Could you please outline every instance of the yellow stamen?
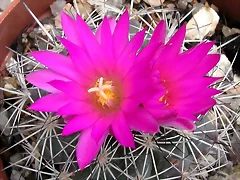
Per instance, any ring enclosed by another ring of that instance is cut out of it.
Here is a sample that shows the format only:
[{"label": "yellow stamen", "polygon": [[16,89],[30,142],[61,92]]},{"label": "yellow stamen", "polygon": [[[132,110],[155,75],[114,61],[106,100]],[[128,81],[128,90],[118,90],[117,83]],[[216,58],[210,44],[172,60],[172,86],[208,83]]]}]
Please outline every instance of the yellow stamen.
[{"label": "yellow stamen", "polygon": [[100,78],[99,78],[95,85],[95,87],[89,89],[88,92],[89,93],[95,93],[97,102],[101,104],[102,107],[109,108],[115,108],[119,105],[120,101],[120,97],[118,91],[117,93],[116,86],[115,88],[112,84],[112,81],[105,81],[105,83],[102,77]]},{"label": "yellow stamen", "polygon": [[163,95],[160,99],[159,97],[159,101],[162,102],[164,101],[165,97],[165,95]]},{"label": "yellow stamen", "polygon": [[159,101],[165,103],[168,107],[169,104],[167,102],[167,95],[169,91],[167,89],[165,93],[161,98],[160,96]]}]

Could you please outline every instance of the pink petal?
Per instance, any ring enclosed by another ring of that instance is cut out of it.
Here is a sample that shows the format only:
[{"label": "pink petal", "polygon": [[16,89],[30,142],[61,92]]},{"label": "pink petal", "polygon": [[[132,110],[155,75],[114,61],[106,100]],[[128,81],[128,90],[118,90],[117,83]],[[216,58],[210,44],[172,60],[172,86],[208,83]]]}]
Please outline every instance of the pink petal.
[{"label": "pink petal", "polygon": [[64,77],[59,74],[55,73],[56,72],[49,70],[51,69],[44,69],[34,72],[31,73],[26,76],[26,80],[32,84],[46,91],[51,92],[56,92],[59,91],[47,83],[50,81],[55,80],[71,81],[70,80]]},{"label": "pink petal", "polygon": [[82,39],[84,46],[83,50],[84,50],[93,64],[97,69],[100,74],[98,74],[99,77],[101,73],[101,75],[104,76],[107,74],[104,74],[106,69],[104,66],[104,63],[106,58],[106,54],[104,53],[104,49],[102,48],[94,35],[92,31],[83,19],[78,15],[77,16],[77,27],[80,34],[80,38]]},{"label": "pink petal", "polygon": [[168,121],[172,121],[172,120],[176,119],[177,115],[177,112],[174,110],[166,107],[166,105],[158,101],[159,97],[158,99],[155,99],[155,100],[157,102],[153,103],[150,102],[154,100],[152,100],[147,101],[149,102],[144,103],[144,107],[152,116],[152,117],[156,119],[160,122]]},{"label": "pink petal", "polygon": [[[81,47],[93,64],[94,66],[98,68],[98,70],[104,70],[102,67],[102,60],[106,59],[105,58],[99,43],[98,42],[92,31],[83,19],[78,15],[76,17],[76,29],[78,30],[78,34],[81,41]],[[72,50],[71,47],[67,47],[70,52],[71,50],[71,56],[72,56],[79,51]],[[76,56],[79,54],[76,54],[75,57],[75,62],[76,64],[77,58]],[[69,42],[68,44],[70,44]],[[64,45],[66,45],[65,43]],[[72,46],[73,48],[73,45]],[[97,57],[99,58],[96,58]]]},{"label": "pink petal", "polygon": [[76,21],[71,17],[62,11],[61,14],[61,22],[63,30],[68,40],[77,45],[81,47],[82,47],[82,43],[81,40],[79,36],[79,34],[76,27]]},{"label": "pink petal", "polygon": [[[178,116],[177,110],[176,112],[174,109],[167,108],[169,109],[165,108],[167,109],[162,110],[158,110],[159,112],[156,116],[156,114],[153,114],[153,118],[154,116],[157,117],[157,120],[160,125],[167,123],[171,123],[169,122],[175,121]],[[159,117],[160,112],[162,114]]]},{"label": "pink petal", "polygon": [[144,108],[139,108],[139,110],[133,115],[126,116],[127,122],[130,128],[136,131],[146,133],[155,133],[159,130],[158,123],[150,114],[148,114]]},{"label": "pink petal", "polygon": [[[161,124],[167,121],[168,122],[175,120],[177,116],[177,112],[173,109],[169,108],[166,107],[166,104],[159,102],[159,98],[160,98],[162,94],[160,93],[156,94],[155,95],[150,98],[145,102],[144,102],[143,106],[146,111],[151,114],[152,118],[154,118]],[[160,96],[158,95],[159,94],[160,94]],[[142,116],[143,118],[143,115]]]},{"label": "pink petal", "polygon": [[124,98],[122,102],[121,103],[121,110],[127,113],[129,112],[133,112],[138,108],[139,104],[139,102],[134,100],[133,98]]},{"label": "pink petal", "polygon": [[150,44],[152,43],[156,43],[165,44],[166,28],[166,24],[164,20],[161,20],[160,22],[155,29],[151,38],[150,43]]},{"label": "pink petal", "polygon": [[99,43],[94,35],[92,31],[88,25],[82,18],[81,16],[77,15],[76,18],[77,27],[79,34],[81,40],[83,45],[83,50],[85,50],[92,61],[95,60],[95,63],[97,63],[97,56],[101,56],[102,49],[101,48]]},{"label": "pink petal", "polygon": [[[164,86],[165,86],[169,93],[169,94],[174,95],[175,98],[177,96],[184,97],[187,95],[193,94],[207,88],[208,86],[217,80],[217,78],[206,78],[208,77],[203,78],[197,77],[199,78],[193,78],[189,79],[185,78],[185,80],[178,81],[174,82],[166,82]],[[178,92],[182,92],[177,94],[174,94]]]},{"label": "pink petal", "polygon": [[[156,59],[158,59],[157,60],[154,65],[157,66],[155,67],[161,71],[164,71],[164,73],[161,72],[161,73],[164,77],[166,76],[173,71],[175,70],[171,70],[175,68],[177,69],[179,65],[183,64],[182,63],[182,59],[185,59],[180,57],[183,57],[176,52],[175,53],[171,53],[172,46],[171,48],[170,45],[164,45],[166,46],[161,46],[157,49],[156,54],[157,55],[153,56],[153,60]],[[174,63],[178,63],[178,66],[173,66]],[[181,75],[181,70],[177,75],[180,73]],[[180,51],[179,49],[176,51]],[[170,73],[167,73],[168,72]]]},{"label": "pink petal", "polygon": [[201,113],[203,111],[209,110],[214,104],[215,106],[216,101],[214,99],[210,98],[204,98],[204,101],[198,100],[200,101],[186,102],[185,104],[181,103],[177,104],[179,105],[174,105],[174,107],[171,107],[177,110],[180,114],[182,113],[189,112],[187,113],[198,114],[199,112]]},{"label": "pink petal", "polygon": [[199,121],[196,116],[187,112],[183,112],[185,113],[179,113],[178,116],[179,119],[183,119],[191,121]]},{"label": "pink petal", "polygon": [[207,88],[207,91],[202,93],[209,97],[212,97],[218,94],[223,93],[221,92],[223,91],[212,88]]},{"label": "pink petal", "polygon": [[[117,24],[115,19],[113,18],[107,18],[109,25],[110,25],[111,33],[112,35],[114,32],[115,28]],[[102,23],[98,26],[98,27],[96,31],[95,35],[101,45],[101,37]]]},{"label": "pink petal", "polygon": [[[81,73],[82,80],[78,80],[81,81],[86,81],[86,77],[89,78],[95,77],[96,71],[93,65],[93,64],[83,49],[67,40],[68,39],[60,38],[59,38],[61,42],[66,48],[68,51],[70,56],[73,63],[79,71]],[[86,76],[85,78],[83,77],[82,76]]]},{"label": "pink petal", "polygon": [[58,111],[61,107],[67,104],[72,101],[74,100],[68,97],[70,96],[68,96],[63,93],[59,93],[61,92],[57,93],[50,94],[39,99],[31,105],[28,109],[31,110],[47,112],[54,112]]},{"label": "pink petal", "polygon": [[30,54],[42,64],[48,67],[52,70],[72,80],[78,81],[79,74],[77,72],[74,66],[69,57],[53,52],[49,51],[40,51],[36,52],[31,52]]},{"label": "pink petal", "polygon": [[97,142],[101,139],[104,134],[109,130],[109,126],[111,125],[112,121],[115,117],[109,116],[104,116],[106,117],[101,117],[98,121],[93,124],[92,131],[92,138]]},{"label": "pink petal", "polygon": [[[198,104],[205,101],[207,101],[207,99],[211,99],[211,96],[206,96],[199,94],[198,96],[194,95],[195,96],[191,96],[184,98],[183,98],[180,100],[175,102],[173,106],[171,107],[180,106],[184,106],[188,105],[189,106],[190,104],[194,105],[195,103]],[[204,98],[204,101],[203,100]]]},{"label": "pink petal", "polygon": [[71,120],[71,119],[75,117],[75,115],[62,115],[62,117],[65,123],[66,123]]},{"label": "pink petal", "polygon": [[130,25],[129,16],[127,9],[122,15],[119,20],[115,28],[113,35],[113,41],[115,53],[117,57],[118,57],[125,47],[127,45],[128,41],[128,37]]},{"label": "pink petal", "polygon": [[[102,47],[107,47],[109,49],[112,43],[112,33],[111,31],[109,22],[107,17],[104,17],[104,19],[101,25],[102,27],[100,36],[101,38],[101,43]],[[110,46],[109,44],[110,42]]]},{"label": "pink petal", "polygon": [[146,109],[146,106],[148,110],[148,108],[151,109],[161,109],[165,108],[165,104],[160,102],[159,100],[164,94],[165,96],[166,90],[164,89],[160,89],[162,90],[157,92],[153,91],[154,93],[154,94],[150,96],[152,97],[148,99],[144,102],[144,106]]},{"label": "pink petal", "polygon": [[[133,76],[127,76],[124,80],[122,85],[124,88],[122,93],[124,98],[132,98],[136,97],[140,100],[137,102],[147,100],[145,99],[149,97],[150,96],[146,93],[145,94],[142,92],[146,91],[145,92],[147,91],[148,88],[146,87],[151,87],[151,79],[149,78],[140,78]],[[140,95],[142,96],[139,96]]]},{"label": "pink petal", "polygon": [[210,41],[212,42],[203,42],[196,46],[184,52],[184,54],[195,54],[192,52],[194,52],[198,55],[200,56],[197,58],[202,59],[208,54],[208,53],[211,49],[215,43],[215,41]]},{"label": "pink petal", "polygon": [[71,102],[62,107],[58,110],[57,114],[62,115],[73,115],[87,113],[93,113],[94,111],[93,106],[90,104],[83,101],[74,101],[72,102]]},{"label": "pink petal", "polygon": [[74,82],[67,82],[59,80],[54,80],[48,83],[50,84],[50,85],[59,90],[63,92],[67,95],[73,98],[80,100],[84,100],[88,99],[88,94],[87,89],[86,89],[82,87],[78,84]]},{"label": "pink petal", "polygon": [[[214,43],[210,42],[211,43],[203,43],[179,55],[175,56],[171,54],[169,54],[169,48],[167,47],[162,51],[159,57],[159,71],[160,69],[162,75],[162,79],[164,79],[174,81],[179,81],[179,79],[185,76],[195,76],[193,72],[198,65],[201,61],[206,56],[208,52],[211,48]],[[177,66],[173,66],[173,64],[177,64],[175,63],[179,64]],[[175,76],[171,76],[174,72]],[[163,60],[168,59],[168,62]]]},{"label": "pink petal", "polygon": [[98,120],[99,117],[100,116],[94,113],[87,113],[85,114],[77,115],[67,122],[67,123],[64,127],[62,132],[62,136],[67,136],[80,131],[85,129],[91,126]]},{"label": "pink petal", "polygon": [[102,22],[98,27],[95,33],[95,35],[99,43],[100,45],[101,43],[101,34],[102,26]]},{"label": "pink petal", "polygon": [[109,22],[107,18],[105,17],[102,23],[101,36],[101,45],[104,50],[106,54],[105,55],[105,60],[103,60],[103,63],[106,69],[111,73],[112,73],[116,65],[116,58],[114,53],[113,44],[113,40],[112,33],[111,31]]},{"label": "pink petal", "polygon": [[127,147],[135,148],[134,139],[133,140],[133,135],[129,127],[123,114],[121,113],[117,116],[119,117],[115,117],[114,121],[112,122],[112,126],[111,126],[114,136],[121,145]]},{"label": "pink petal", "polygon": [[172,121],[168,123],[167,122],[164,124],[163,125],[167,126],[171,126],[177,128],[177,129],[186,130],[192,131],[196,129],[196,128],[195,124],[191,121],[184,119],[179,118],[174,121]]},{"label": "pink petal", "polygon": [[[182,103],[188,104],[186,103],[192,102],[190,103],[202,102],[203,99],[210,98],[217,94],[219,94],[221,91],[203,86],[201,88],[201,85],[197,86],[196,84],[195,88],[190,88],[187,86],[181,90],[182,89],[179,89],[176,91],[169,90],[169,92],[167,96],[167,100],[170,105],[171,103],[171,107],[174,103],[174,106],[180,106],[184,104]],[[180,91],[181,93],[176,93]],[[168,89],[170,89],[169,87]]]},{"label": "pink petal", "polygon": [[194,71],[195,73],[191,75],[198,76],[204,76],[219,62],[220,58],[220,54],[210,54],[206,56],[200,63]]},{"label": "pink petal", "polygon": [[[164,49],[159,58],[160,60],[161,58],[163,62],[159,64],[159,69],[162,73],[163,74],[162,78],[166,79],[171,78],[171,80],[177,81],[181,78],[185,76],[195,76],[193,71],[196,67],[198,68],[199,63],[203,60],[211,48],[213,46],[214,42],[205,43],[205,42],[177,56],[172,56],[172,54],[169,54],[169,49],[168,47]],[[178,72],[175,76],[171,76],[171,74],[177,72]],[[176,62],[179,66],[174,66],[171,64],[175,64]],[[168,61],[164,62],[164,59],[168,59]]]},{"label": "pink petal", "polygon": [[[144,38],[145,33],[145,29],[142,30],[134,35],[134,36],[124,49],[120,56],[122,58],[130,56],[138,54],[137,53],[137,52],[142,45]],[[119,64],[121,64],[120,62]]]},{"label": "pink petal", "polygon": [[[151,65],[152,62],[155,62],[157,58],[155,58],[154,54],[156,54],[156,50],[159,48],[160,44],[156,43],[151,43],[149,44],[140,51],[137,57],[137,59],[135,63],[146,63],[149,67],[149,63]],[[151,61],[149,61],[149,56],[151,56]]]},{"label": "pink petal", "polygon": [[[153,67],[153,68],[157,69],[155,68],[162,67],[160,66],[164,63],[161,62],[165,62],[167,61],[163,61],[165,60],[161,58],[162,53],[162,51],[163,53],[166,48],[166,47],[165,45],[162,45],[158,46],[158,47],[152,57],[150,62]],[[173,58],[176,58],[176,56],[172,57],[170,56],[169,60],[170,58],[171,62]],[[169,54],[168,55],[169,57]]]},{"label": "pink petal", "polygon": [[196,111],[196,114],[204,114],[208,111],[216,104],[216,100],[215,100],[211,98],[208,99],[204,101],[205,102],[199,104],[199,105],[195,107]]},{"label": "pink petal", "polygon": [[[150,78],[154,71],[155,72],[156,72],[156,69],[155,71],[154,70],[153,72],[151,68],[146,68],[146,64],[148,66],[150,66],[150,63],[144,62],[137,62],[135,61],[133,65],[129,71],[125,76],[126,79],[129,79],[127,80],[124,79],[124,81],[128,82],[127,81],[132,78],[137,79],[146,78]],[[138,57],[139,56],[137,56],[136,61]]]},{"label": "pink petal", "polygon": [[212,102],[208,103],[208,105],[206,105],[202,108],[199,108],[196,112],[196,114],[200,114],[204,115],[205,114],[215,105],[216,105],[216,101],[212,99]]},{"label": "pink petal", "polygon": [[[195,70],[196,67],[199,68],[199,63],[205,58],[207,54],[210,50],[211,48],[214,44],[214,42],[210,42],[208,43],[202,43],[199,45],[195,47],[191,50],[185,51],[185,52],[181,54],[182,58],[186,60],[182,61],[180,66],[177,67],[179,68],[174,70],[177,71],[182,71],[180,70],[184,69],[184,72],[180,74],[183,75],[178,77],[186,76],[190,75],[191,76],[195,73],[194,69]],[[205,64],[206,67],[209,67],[207,66],[209,65]],[[194,73],[192,72],[194,71]]]},{"label": "pink petal", "polygon": [[92,138],[91,133],[91,128],[88,129],[83,131],[80,136],[76,151],[77,160],[78,164],[82,171],[88,164],[90,164],[97,155],[103,143],[107,136],[108,132],[106,131],[98,142],[94,141],[96,140]]},{"label": "pink petal", "polygon": [[116,24],[117,26],[116,20],[113,18],[108,18],[108,22],[110,26],[111,32],[111,34],[113,34],[115,30]]},{"label": "pink petal", "polygon": [[121,72],[123,74],[127,74],[130,69],[132,66],[136,57],[137,52],[141,46],[143,42],[144,38],[145,30],[141,30],[143,31],[138,32],[131,40],[124,49],[121,54],[118,60],[117,65],[118,72]]},{"label": "pink petal", "polygon": [[145,30],[141,30],[143,31],[138,32],[131,40],[124,49],[121,54],[118,60],[117,65],[119,72],[123,72],[121,73],[126,74],[132,66],[136,56],[137,52],[141,46],[142,45],[145,33]]},{"label": "pink petal", "polygon": [[179,54],[180,50],[182,46],[183,41],[185,36],[186,30],[186,24],[183,24],[179,29],[172,37],[168,42],[166,45],[168,50],[168,54],[169,53],[173,55],[175,55]]}]

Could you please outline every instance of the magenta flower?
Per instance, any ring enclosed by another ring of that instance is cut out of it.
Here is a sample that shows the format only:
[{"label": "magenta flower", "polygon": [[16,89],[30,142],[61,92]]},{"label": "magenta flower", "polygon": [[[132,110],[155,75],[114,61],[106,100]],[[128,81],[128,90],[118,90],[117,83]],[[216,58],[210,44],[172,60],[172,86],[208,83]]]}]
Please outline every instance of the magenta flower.
[{"label": "magenta flower", "polygon": [[[208,86],[220,78],[207,77],[206,75],[217,63],[219,61],[220,55],[216,54],[208,54],[209,51],[214,44],[214,42],[204,42],[193,48],[181,53],[181,48],[186,31],[186,26],[184,25],[180,28],[170,40],[165,45],[165,38],[166,30],[165,23],[163,20],[158,26],[155,31],[149,44],[159,43],[163,44],[158,49],[152,61],[152,69],[159,71],[161,83],[164,87],[166,91],[165,94],[157,99],[159,101],[166,104],[165,110],[171,111],[177,116],[171,120],[165,121],[159,120],[160,125],[171,126],[180,129],[191,130],[195,129],[194,121],[198,121],[196,115],[205,114],[216,102],[212,97],[220,92],[219,91]],[[146,109],[149,105],[145,104]],[[152,111],[153,117],[155,112]]]},{"label": "magenta flower", "polygon": [[[30,54],[48,68],[31,73],[27,76],[27,80],[36,86],[51,93],[39,99],[28,108],[32,110],[50,112],[55,112],[59,115],[66,116],[67,123],[63,129],[62,135],[65,136],[81,131],[79,140],[76,151],[78,163],[81,169],[87,166],[97,155],[103,142],[110,132],[122,146],[135,148],[134,141],[131,130],[152,133],[158,131],[158,123],[144,109],[140,104],[150,99],[156,90],[151,90],[152,81],[150,80],[152,71],[148,67],[145,60],[149,58],[154,51],[156,46],[150,45],[139,53],[138,52],[144,40],[144,30],[136,34],[129,43],[128,37],[129,33],[129,16],[126,11],[120,18],[117,24],[114,19],[105,18],[94,35],[86,23],[78,15],[75,20],[62,12],[62,26],[67,39],[59,39],[69,52],[69,57],[56,53],[48,51],[34,52]],[[165,91],[159,90],[159,96],[163,95]],[[159,108],[164,106],[160,103]]]}]

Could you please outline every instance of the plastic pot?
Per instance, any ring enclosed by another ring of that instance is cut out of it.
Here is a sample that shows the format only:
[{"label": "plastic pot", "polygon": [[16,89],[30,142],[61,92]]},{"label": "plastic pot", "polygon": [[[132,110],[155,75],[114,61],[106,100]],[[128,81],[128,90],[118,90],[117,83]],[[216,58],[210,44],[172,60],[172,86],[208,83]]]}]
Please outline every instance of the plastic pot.
[{"label": "plastic pot", "polygon": [[221,12],[225,14],[227,18],[233,22],[235,22],[240,23],[240,0],[208,0],[208,2],[213,4],[217,7],[218,7]]},{"label": "plastic pot", "polygon": [[[10,47],[11,45],[21,33],[25,27],[26,27],[35,21],[26,9],[20,0],[14,0],[9,6],[0,16],[0,60],[1,70],[3,70],[5,66],[5,63],[11,56],[12,55],[6,47]],[[50,10],[50,5],[56,0],[24,0],[24,1],[34,14],[38,17],[39,17],[45,13]]]},{"label": "plastic pot", "polygon": [[6,171],[1,170],[4,168],[1,157],[0,158],[0,180],[8,180],[7,176],[5,172]]}]

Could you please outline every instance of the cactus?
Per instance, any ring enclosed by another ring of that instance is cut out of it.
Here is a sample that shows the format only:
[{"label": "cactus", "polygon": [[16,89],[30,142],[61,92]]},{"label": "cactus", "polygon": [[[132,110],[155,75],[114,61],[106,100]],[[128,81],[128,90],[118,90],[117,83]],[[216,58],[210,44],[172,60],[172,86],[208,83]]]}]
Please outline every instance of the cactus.
[{"label": "cactus", "polygon": [[[76,145],[79,133],[66,137],[61,137],[61,132],[64,122],[62,118],[51,113],[33,112],[26,109],[25,107],[47,93],[27,83],[25,79],[25,75],[34,70],[44,67],[26,54],[21,54],[12,50],[15,54],[6,67],[11,76],[17,80],[18,84],[18,88],[10,88],[2,87],[1,90],[10,94],[10,96],[4,96],[4,109],[1,113],[8,113],[8,121],[3,131],[9,130],[10,147],[6,149],[3,153],[14,148],[18,148],[23,158],[15,163],[11,164],[6,168],[18,167],[25,178],[31,175],[37,179],[59,179],[63,180],[72,179],[80,180],[103,179],[114,179],[123,180],[130,179],[134,180],[161,179],[193,179],[206,178],[212,173],[216,173],[222,168],[230,164],[228,154],[233,152],[233,137],[239,140],[239,135],[235,126],[237,118],[239,118],[239,109],[233,109],[230,104],[233,99],[237,100],[240,96],[231,92],[239,83],[233,83],[230,68],[221,81],[212,85],[223,92],[215,97],[217,104],[206,115],[197,117],[201,120],[197,123],[197,128],[194,132],[182,131],[173,128],[165,127],[160,127],[159,132],[153,135],[134,132],[134,137],[136,144],[136,149],[127,148],[120,146],[114,138],[109,136],[104,143],[98,156],[87,168],[82,171],[79,170],[76,162],[75,153]],[[179,26],[190,13],[185,16],[180,15],[180,13],[169,9],[145,9],[142,5],[136,13],[133,9],[133,0],[129,9],[132,19],[131,31],[130,36],[144,27],[148,26],[145,41],[146,45],[157,23],[156,17],[163,17],[168,24],[168,33],[167,37],[170,38]],[[48,39],[44,40],[39,34],[43,31],[39,29],[34,36],[37,43],[46,42],[46,48],[52,47],[55,52],[65,53],[64,49],[55,36],[56,28],[49,34],[53,40]],[[104,16],[95,13],[100,9],[96,8],[89,16],[86,20],[94,31]],[[117,17],[123,13],[123,9],[114,8],[106,6],[105,12],[110,12]],[[191,46],[191,41],[185,40],[183,48],[185,51],[190,44]],[[218,47],[219,51],[224,45]]]}]

